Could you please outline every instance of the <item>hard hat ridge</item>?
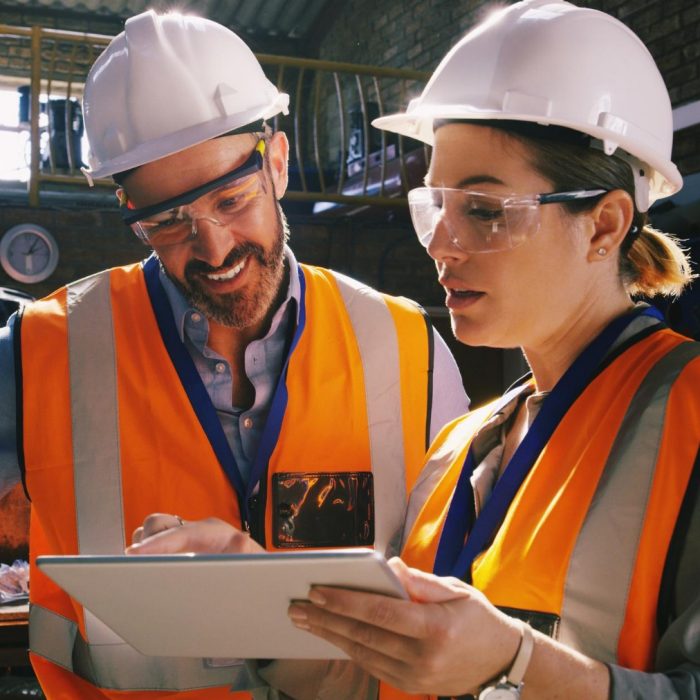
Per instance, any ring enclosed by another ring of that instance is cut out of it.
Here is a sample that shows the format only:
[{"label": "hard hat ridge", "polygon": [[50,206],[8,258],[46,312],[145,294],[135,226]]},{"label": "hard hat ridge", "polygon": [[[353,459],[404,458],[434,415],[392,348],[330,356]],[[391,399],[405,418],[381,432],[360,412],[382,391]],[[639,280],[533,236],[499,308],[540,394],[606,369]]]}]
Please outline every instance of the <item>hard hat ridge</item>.
[{"label": "hard hat ridge", "polygon": [[289,96],[279,92],[267,78],[250,48],[232,31],[208,19],[174,13],[160,15],[150,10],[127,20],[124,32],[114,38],[92,67],[86,82],[84,97],[85,126],[90,145],[89,168],[84,171],[88,178],[102,177],[125,171],[185,149],[212,138],[288,111]]}]

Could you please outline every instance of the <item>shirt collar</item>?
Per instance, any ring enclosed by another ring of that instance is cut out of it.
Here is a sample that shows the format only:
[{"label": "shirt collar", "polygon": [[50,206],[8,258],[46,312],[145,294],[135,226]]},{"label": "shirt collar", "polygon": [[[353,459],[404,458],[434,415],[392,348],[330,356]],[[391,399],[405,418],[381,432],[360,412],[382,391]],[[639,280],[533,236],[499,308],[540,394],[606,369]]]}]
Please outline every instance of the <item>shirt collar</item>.
[{"label": "shirt collar", "polygon": [[[301,298],[301,287],[299,279],[299,265],[291,249],[286,244],[284,253],[289,273],[289,280],[286,295],[274,314],[268,336],[276,332],[284,316],[291,299],[296,300],[296,323],[298,323]],[[190,304],[178,288],[165,272],[161,264],[159,272],[159,277],[171,307],[175,323],[180,340],[184,342],[186,321],[194,313],[201,313]],[[206,344],[208,336],[208,323],[202,325],[204,336],[190,337],[190,340],[198,346]]]}]

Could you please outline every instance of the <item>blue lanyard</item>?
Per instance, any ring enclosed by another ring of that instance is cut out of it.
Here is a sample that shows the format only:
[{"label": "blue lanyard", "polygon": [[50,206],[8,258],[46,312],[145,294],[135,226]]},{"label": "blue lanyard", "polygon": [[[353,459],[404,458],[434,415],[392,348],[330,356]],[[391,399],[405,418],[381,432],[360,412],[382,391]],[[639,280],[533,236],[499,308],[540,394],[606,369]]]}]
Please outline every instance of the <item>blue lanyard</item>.
[{"label": "blue lanyard", "polygon": [[260,479],[264,478],[269,460],[278,441],[288,400],[286,380],[290,358],[302,335],[306,320],[305,295],[305,281],[301,266],[298,270],[301,291],[298,323],[277,384],[266,423],[247,487],[244,483],[239,469],[214,406],[190,354],[179,336],[170,305],[159,278],[159,262],[153,255],[143,265],[146,286],[164,344],[197,417],[226,476],[236,492],[243,525],[247,530],[250,519],[248,501]]},{"label": "blue lanyard", "polygon": [[[452,498],[438,546],[433,572],[439,575],[453,575],[470,583],[472,562],[491,542],[502,522],[515,495],[561,420],[574,402],[592,380],[615,341],[632,321],[641,316],[650,316],[663,321],[663,315],[653,307],[645,307],[615,319],[594,339],[576,359],[542,403],[540,410],[527,433],[513,455],[504,473],[497,482],[489,499],[477,518],[475,514],[475,501],[470,478],[476,466],[473,448],[469,449]],[[502,398],[494,412],[514,397],[524,387],[519,387]]]}]

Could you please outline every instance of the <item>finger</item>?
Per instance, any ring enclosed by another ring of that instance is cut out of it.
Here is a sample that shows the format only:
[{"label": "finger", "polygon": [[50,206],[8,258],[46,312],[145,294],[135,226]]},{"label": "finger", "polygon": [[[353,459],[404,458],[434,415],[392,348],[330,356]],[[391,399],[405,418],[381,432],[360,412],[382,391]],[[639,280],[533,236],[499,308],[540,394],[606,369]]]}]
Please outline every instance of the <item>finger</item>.
[{"label": "finger", "polygon": [[143,528],[144,527],[140,526],[134,530],[132,534],[132,544],[141,542],[143,538]]},{"label": "finger", "polygon": [[197,549],[192,537],[186,532],[181,532],[185,529],[179,527],[164,530],[135,542],[125,550],[127,554],[163,554],[202,551]]},{"label": "finger", "polygon": [[143,539],[149,537],[165,530],[181,527],[184,522],[179,516],[170,514],[158,513],[154,513],[147,516],[144,520],[143,525]]},{"label": "finger", "polygon": [[419,603],[378,594],[326,587],[313,587],[309,594],[309,600],[316,608],[348,620],[366,624],[396,634],[415,639],[423,638],[429,635],[424,606]]},{"label": "finger", "polygon": [[192,552],[201,553],[257,553],[264,552],[263,548],[245,533],[219,519],[210,518],[205,520],[186,522],[180,526],[161,531],[134,544],[126,550],[128,554],[147,554]]},{"label": "finger", "polygon": [[415,653],[407,655],[405,651],[413,644],[413,640],[361,623],[326,612],[304,602],[294,602],[289,609],[289,615],[295,626],[326,640],[343,650],[351,659],[371,674],[400,688],[399,679],[407,675],[408,668],[415,668],[417,660]]},{"label": "finger", "polygon": [[460,580],[453,577],[443,577],[421,571],[407,566],[398,558],[394,558],[389,563],[404,587],[410,598],[415,601],[440,603],[472,595],[472,588]]}]

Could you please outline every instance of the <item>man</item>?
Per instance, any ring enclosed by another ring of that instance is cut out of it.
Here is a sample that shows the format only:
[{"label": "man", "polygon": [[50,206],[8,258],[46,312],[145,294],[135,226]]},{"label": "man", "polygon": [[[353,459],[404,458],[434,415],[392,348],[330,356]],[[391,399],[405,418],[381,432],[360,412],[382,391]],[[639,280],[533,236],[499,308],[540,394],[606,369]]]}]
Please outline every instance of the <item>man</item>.
[{"label": "man", "polygon": [[[418,474],[427,442],[443,424],[468,408],[459,375],[449,352],[412,302],[383,295],[331,271],[299,265],[286,245],[286,223],[277,201],[286,190],[288,142],[283,133],[272,133],[263,121],[286,110],[288,99],[267,80],[249,48],[231,32],[209,20],[148,12],[130,19],[93,66],[84,89],[84,114],[92,154],[88,177],[115,177],[125,221],[155,253],[144,263],[106,271],[74,283],[29,307],[0,338],[0,484],[10,485],[22,476],[32,504],[31,553],[123,553],[129,534],[154,512],[177,513],[177,519],[219,518],[238,526],[267,549],[363,545],[389,550],[402,520],[406,494]],[[30,643],[33,665],[48,697],[110,698],[164,691],[185,698],[222,698],[255,684],[240,661],[142,657],[34,569],[31,588]]]}]

